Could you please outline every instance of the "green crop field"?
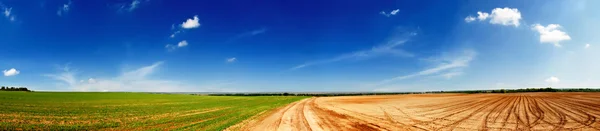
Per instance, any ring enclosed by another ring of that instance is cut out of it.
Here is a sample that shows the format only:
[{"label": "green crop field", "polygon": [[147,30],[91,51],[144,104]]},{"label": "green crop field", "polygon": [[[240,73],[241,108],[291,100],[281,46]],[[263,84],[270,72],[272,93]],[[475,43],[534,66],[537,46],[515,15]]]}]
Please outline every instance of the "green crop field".
[{"label": "green crop field", "polygon": [[90,93],[68,92],[10,92],[0,91],[0,130],[125,130],[221,130],[262,112],[282,106],[307,97],[285,96],[203,96],[176,94],[119,93]]}]

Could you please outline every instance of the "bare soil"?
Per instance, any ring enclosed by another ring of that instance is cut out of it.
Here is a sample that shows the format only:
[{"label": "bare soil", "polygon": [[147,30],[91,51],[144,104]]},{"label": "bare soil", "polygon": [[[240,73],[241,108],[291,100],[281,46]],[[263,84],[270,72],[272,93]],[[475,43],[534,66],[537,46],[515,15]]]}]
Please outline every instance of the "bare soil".
[{"label": "bare soil", "polygon": [[426,94],[404,95],[369,96],[319,97],[308,98],[291,104],[261,117],[256,117],[254,121],[235,126],[242,130],[359,130],[363,131],[374,130],[545,130],[600,130],[600,120],[596,119],[600,116],[600,93],[515,93],[513,94]]}]

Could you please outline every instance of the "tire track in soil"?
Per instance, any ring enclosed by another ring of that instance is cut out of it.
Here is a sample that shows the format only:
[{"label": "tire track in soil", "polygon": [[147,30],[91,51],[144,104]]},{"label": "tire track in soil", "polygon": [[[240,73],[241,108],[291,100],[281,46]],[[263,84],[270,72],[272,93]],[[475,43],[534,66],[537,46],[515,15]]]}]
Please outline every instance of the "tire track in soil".
[{"label": "tire track in soil", "polygon": [[[473,94],[457,95],[451,94],[407,95],[395,95],[385,96],[385,100],[380,96],[325,97],[316,97],[303,100],[287,106],[272,114],[278,119],[269,123],[254,123],[246,127],[269,127],[267,128],[246,128],[258,130],[390,130],[524,130],[600,130],[600,124],[597,118],[600,117],[600,93],[515,93],[513,94]],[[261,118],[263,122],[269,119]],[[275,126],[260,126],[265,124]]]}]

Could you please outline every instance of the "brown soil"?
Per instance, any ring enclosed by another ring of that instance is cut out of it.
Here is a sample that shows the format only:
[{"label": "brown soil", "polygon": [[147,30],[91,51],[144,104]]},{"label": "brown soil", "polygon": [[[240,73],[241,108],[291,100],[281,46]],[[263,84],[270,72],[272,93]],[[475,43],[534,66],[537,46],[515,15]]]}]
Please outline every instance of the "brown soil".
[{"label": "brown soil", "polygon": [[600,130],[600,120],[596,119],[600,116],[600,93],[516,93],[514,94],[431,94],[409,95],[365,96],[331,97],[315,97],[299,101],[279,109],[268,115],[256,118],[257,120],[236,126],[243,130],[359,130],[363,131],[372,130]]}]

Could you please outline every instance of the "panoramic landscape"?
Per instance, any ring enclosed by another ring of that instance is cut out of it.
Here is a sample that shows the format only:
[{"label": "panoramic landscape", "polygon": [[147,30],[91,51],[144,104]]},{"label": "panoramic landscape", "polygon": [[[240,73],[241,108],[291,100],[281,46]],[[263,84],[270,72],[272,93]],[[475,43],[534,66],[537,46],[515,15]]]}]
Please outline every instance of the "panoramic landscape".
[{"label": "panoramic landscape", "polygon": [[554,131],[571,130],[600,131],[600,41],[600,15],[599,0],[420,0],[349,1],[341,0],[310,0],[294,1],[254,0],[246,1],[224,0],[215,1],[199,0],[0,0],[0,71],[0,130],[100,130],[123,131],[154,130],[263,131],[363,131],[381,130],[402,131],[457,130],[515,130]]}]

